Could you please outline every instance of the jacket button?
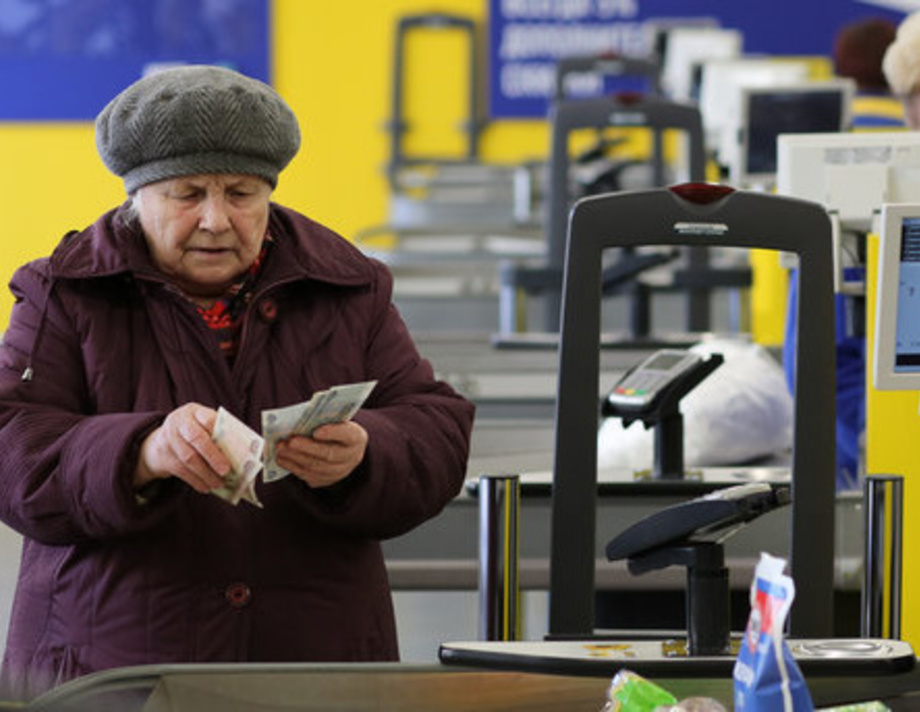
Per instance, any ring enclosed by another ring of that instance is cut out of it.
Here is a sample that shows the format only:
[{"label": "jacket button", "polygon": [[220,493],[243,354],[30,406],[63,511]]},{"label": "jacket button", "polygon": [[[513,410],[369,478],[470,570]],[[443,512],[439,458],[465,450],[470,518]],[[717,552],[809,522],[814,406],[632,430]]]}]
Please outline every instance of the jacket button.
[{"label": "jacket button", "polygon": [[225,591],[225,597],[230,606],[237,608],[242,608],[248,604],[252,596],[250,588],[245,583],[235,583],[228,585]]},{"label": "jacket button", "polygon": [[276,303],[273,299],[267,298],[259,302],[259,312],[264,321],[268,323],[276,321],[278,308]]}]

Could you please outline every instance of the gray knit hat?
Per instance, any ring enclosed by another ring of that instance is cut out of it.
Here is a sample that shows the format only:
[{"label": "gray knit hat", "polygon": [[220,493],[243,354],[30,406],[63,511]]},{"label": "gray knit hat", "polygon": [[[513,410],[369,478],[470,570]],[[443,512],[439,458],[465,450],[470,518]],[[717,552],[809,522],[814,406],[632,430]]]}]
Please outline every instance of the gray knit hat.
[{"label": "gray knit hat", "polygon": [[180,176],[209,173],[239,173],[262,177],[274,187],[279,173],[298,152],[300,135],[297,119],[283,99],[268,85],[228,69],[214,66],[194,65],[176,67],[151,74],[137,81],[119,94],[98,115],[95,124],[97,150],[108,169],[124,179],[126,191],[130,193],[149,183]]}]

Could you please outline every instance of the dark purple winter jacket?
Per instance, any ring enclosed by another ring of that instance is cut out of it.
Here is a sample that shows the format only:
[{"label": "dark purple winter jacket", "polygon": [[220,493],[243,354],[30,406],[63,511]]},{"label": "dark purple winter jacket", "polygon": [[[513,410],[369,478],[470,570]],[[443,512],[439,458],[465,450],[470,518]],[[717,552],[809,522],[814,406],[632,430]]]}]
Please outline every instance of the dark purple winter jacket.
[{"label": "dark purple winter jacket", "polygon": [[[434,377],[430,365],[420,357],[391,300],[392,279],[387,270],[328,229],[288,209],[272,205],[269,229],[274,241],[245,318],[238,355],[230,368],[210,331],[192,305],[170,288],[150,263],[143,237],[110,212],[88,229],[65,238],[50,257],[22,267],[10,282],[16,301],[0,353],[0,520],[24,536],[22,562],[0,682],[0,697],[27,698],[62,681],[105,668],[148,663],[254,661],[379,661],[399,658],[392,603],[379,540],[404,533],[439,512],[460,490],[465,473],[474,407]],[[176,406],[193,401],[215,408],[222,405],[260,432],[260,411],[304,401],[317,389],[375,379],[379,383],[355,418],[370,434],[366,458],[344,483],[316,491],[294,476],[256,488],[265,509],[199,494],[178,479],[164,480],[148,504],[139,504],[131,485],[140,443]]]}]

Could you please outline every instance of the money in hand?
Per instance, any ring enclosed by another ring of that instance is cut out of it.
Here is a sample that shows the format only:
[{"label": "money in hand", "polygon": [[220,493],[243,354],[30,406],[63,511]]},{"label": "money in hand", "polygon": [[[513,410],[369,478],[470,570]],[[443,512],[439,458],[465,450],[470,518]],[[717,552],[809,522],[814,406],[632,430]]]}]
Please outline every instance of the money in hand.
[{"label": "money in hand", "polygon": [[360,408],[375,386],[376,380],[338,386],[314,394],[309,401],[278,409],[262,411],[262,429],[265,440],[263,478],[266,483],[276,481],[291,473],[285,469],[280,467],[275,460],[275,451],[278,442],[294,435],[304,435],[309,437],[318,427],[330,423],[344,422],[351,419]]},{"label": "money in hand", "polygon": [[305,403],[301,403],[286,407],[262,412],[262,432],[265,439],[265,445],[263,453],[263,481],[272,482],[282,478],[290,473],[277,465],[275,458],[275,451],[277,443],[293,433],[300,420],[305,408],[309,406],[312,401]]},{"label": "money in hand", "polygon": [[231,463],[231,470],[225,477],[223,486],[211,492],[234,505],[244,499],[257,506],[263,507],[255,494],[254,483],[258,473],[262,468],[262,459],[265,441],[261,436],[220,406],[212,435],[214,442]]}]

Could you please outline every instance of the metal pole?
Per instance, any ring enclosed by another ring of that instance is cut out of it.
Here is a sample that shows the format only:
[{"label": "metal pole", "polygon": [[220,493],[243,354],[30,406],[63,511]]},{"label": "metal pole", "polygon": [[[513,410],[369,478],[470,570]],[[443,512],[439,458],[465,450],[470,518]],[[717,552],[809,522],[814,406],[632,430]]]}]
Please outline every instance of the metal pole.
[{"label": "metal pole", "polygon": [[[863,637],[900,638],[903,517],[903,477],[896,475],[869,475],[864,480],[864,515],[865,545],[861,632]],[[888,612],[888,627],[884,626],[886,608]]]},{"label": "metal pole", "polygon": [[520,499],[520,483],[518,475],[480,476],[478,490],[480,523],[479,563],[480,635],[483,640],[494,641],[508,641],[519,639],[519,557],[518,542]]}]

